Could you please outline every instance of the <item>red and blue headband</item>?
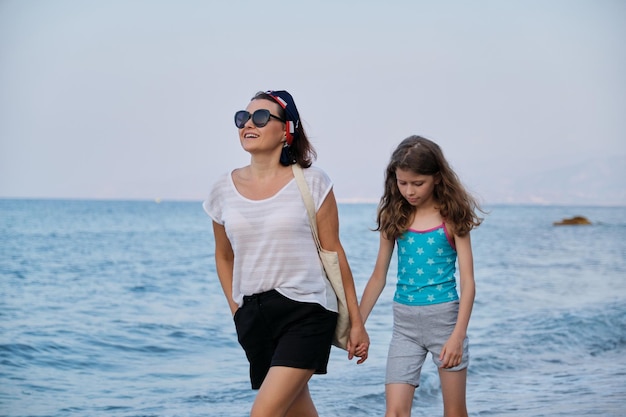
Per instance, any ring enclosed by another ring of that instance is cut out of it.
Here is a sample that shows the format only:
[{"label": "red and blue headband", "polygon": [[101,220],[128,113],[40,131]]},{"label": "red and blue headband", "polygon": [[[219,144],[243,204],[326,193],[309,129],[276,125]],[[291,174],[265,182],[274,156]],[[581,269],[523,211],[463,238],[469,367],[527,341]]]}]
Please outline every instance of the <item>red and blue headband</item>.
[{"label": "red and blue headband", "polygon": [[287,91],[281,90],[275,91],[271,90],[264,92],[272,97],[284,110],[286,115],[286,140],[288,145],[291,145],[293,141],[297,136],[297,131],[300,121],[299,113],[292,96]]}]

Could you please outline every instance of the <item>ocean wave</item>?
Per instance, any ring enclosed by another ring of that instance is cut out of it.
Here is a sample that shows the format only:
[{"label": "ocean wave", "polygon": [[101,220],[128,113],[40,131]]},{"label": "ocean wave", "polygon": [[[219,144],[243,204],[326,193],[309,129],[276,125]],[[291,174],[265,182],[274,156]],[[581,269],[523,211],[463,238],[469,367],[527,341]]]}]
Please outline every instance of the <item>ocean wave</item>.
[{"label": "ocean wave", "polygon": [[477,373],[509,372],[536,367],[538,362],[555,365],[574,366],[580,361],[608,354],[623,355],[626,351],[626,302],[614,302],[603,306],[589,306],[573,309],[560,309],[546,310],[526,315],[520,315],[501,321],[495,321],[478,342],[469,339],[474,348],[470,371]]}]

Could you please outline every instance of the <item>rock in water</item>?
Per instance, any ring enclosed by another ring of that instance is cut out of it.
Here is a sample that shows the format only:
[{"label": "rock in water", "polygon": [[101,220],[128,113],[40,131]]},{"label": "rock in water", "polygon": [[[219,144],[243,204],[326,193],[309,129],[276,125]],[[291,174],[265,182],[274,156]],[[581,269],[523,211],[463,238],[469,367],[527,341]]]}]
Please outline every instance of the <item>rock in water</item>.
[{"label": "rock in water", "polygon": [[556,226],[561,225],[588,225],[592,224],[588,219],[582,216],[576,216],[569,218],[565,218],[562,220],[558,222],[557,222],[552,223]]}]

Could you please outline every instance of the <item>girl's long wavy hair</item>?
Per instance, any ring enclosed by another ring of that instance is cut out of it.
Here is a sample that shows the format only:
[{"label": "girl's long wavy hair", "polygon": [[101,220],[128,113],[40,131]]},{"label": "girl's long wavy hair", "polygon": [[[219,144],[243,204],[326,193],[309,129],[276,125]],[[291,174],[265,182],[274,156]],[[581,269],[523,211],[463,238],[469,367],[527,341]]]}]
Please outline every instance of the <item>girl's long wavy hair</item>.
[{"label": "girl's long wavy hair", "polygon": [[409,170],[420,175],[428,175],[439,176],[440,180],[435,186],[433,195],[443,219],[452,225],[454,234],[463,236],[482,223],[482,219],[477,215],[477,211],[484,212],[476,200],[464,187],[456,174],[445,159],[442,151],[438,145],[430,140],[419,136],[410,136],[402,141],[393,153],[386,169],[384,191],[378,207],[376,230],[382,232],[387,239],[398,239],[411,225],[414,208],[402,195],[397,187],[396,169]]},{"label": "girl's long wavy hair", "polygon": [[[309,140],[304,130],[302,120],[300,122],[296,128],[294,139],[291,145],[282,151],[287,154],[281,157],[281,164],[288,166],[297,162],[301,167],[306,168],[310,167],[317,157],[317,154],[313,146]],[[250,101],[260,99],[268,100],[276,103],[276,101],[273,97],[262,91],[259,91]],[[286,113],[282,106],[278,105],[279,116],[285,120],[287,117]]]}]

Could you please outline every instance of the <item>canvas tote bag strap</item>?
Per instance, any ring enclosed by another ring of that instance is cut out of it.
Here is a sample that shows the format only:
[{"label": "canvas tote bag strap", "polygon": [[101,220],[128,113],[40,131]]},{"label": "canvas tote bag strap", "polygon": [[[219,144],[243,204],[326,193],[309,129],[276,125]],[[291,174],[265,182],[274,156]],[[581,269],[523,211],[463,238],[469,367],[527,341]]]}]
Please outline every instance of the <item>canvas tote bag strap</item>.
[{"label": "canvas tote bag strap", "polygon": [[318,251],[322,248],[319,239],[317,230],[316,215],[314,207],[314,202],[304,176],[303,169],[297,164],[292,164],[292,168],[296,182],[301,193],[308,214],[310,226]]},{"label": "canvas tote bag strap", "polygon": [[314,202],[308,186],[305,180],[302,168],[296,164],[292,164],[294,175],[308,213],[310,227],[327,280],[331,287],[336,297],[337,303],[338,319],[332,344],[346,351],[349,338],[350,328],[349,314],[342,279],[338,256],[336,252],[331,252],[324,250],[321,246],[318,235]]}]

